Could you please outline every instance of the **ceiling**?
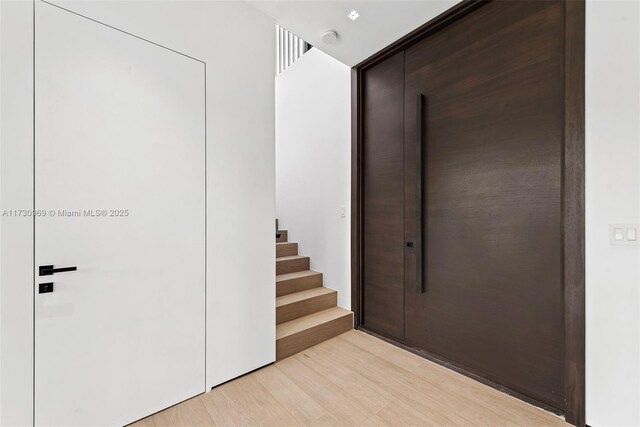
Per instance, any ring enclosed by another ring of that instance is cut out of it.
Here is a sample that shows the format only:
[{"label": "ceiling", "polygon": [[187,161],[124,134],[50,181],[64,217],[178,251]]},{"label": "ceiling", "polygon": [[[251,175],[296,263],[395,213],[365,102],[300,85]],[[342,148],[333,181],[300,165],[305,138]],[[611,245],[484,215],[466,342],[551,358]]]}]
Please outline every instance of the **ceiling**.
[{"label": "ceiling", "polygon": [[[349,66],[353,66],[357,64],[456,4],[460,0],[424,0],[408,1],[400,0],[392,1],[388,0],[352,1],[348,0],[332,1],[297,0],[249,0],[248,3],[274,18],[279,25],[292,32],[314,46]],[[338,34],[338,41],[334,44],[329,45],[322,42],[321,37],[326,30],[335,30]],[[355,21],[351,21],[347,16],[354,9],[361,15]]]}]

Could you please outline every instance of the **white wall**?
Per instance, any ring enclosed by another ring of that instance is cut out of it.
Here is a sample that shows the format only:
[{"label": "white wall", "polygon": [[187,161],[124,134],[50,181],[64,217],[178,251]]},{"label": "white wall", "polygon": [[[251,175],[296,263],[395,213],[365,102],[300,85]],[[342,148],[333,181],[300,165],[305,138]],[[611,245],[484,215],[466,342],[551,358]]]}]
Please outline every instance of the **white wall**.
[{"label": "white wall", "polygon": [[[275,217],[274,116],[274,97],[275,41],[273,20],[244,2],[206,1],[61,1],[56,4],[179,51],[207,62],[207,189],[208,193],[207,280],[207,387],[213,386],[271,362],[275,359],[275,277],[273,222]],[[33,287],[31,222],[2,218],[0,250],[1,279],[0,290],[1,316],[0,391],[1,425],[23,425],[32,422],[32,329]],[[14,5],[2,0],[2,60],[1,71],[2,117],[0,209],[32,208],[32,143],[32,3],[26,0]]]},{"label": "white wall", "polygon": [[[33,303],[33,225],[30,219],[1,216],[0,221],[0,346],[0,425],[23,425],[31,422],[32,410],[32,399]],[[0,101],[1,105],[0,158],[0,211],[6,209],[33,208],[33,155],[32,52],[32,22],[33,8],[30,1],[1,1],[0,6]]]},{"label": "white wall", "polygon": [[609,242],[609,224],[624,223],[640,223],[640,1],[617,1],[587,0],[586,10],[586,265],[587,327],[586,367],[587,423],[592,426],[640,426],[640,247],[611,246]]},{"label": "white wall", "polygon": [[[311,268],[324,274],[325,286],[338,291],[338,305],[350,310],[350,152],[351,148],[350,109],[350,68],[317,49],[313,48],[276,78],[276,212],[282,229],[289,229],[289,240],[298,242],[300,254],[311,256]],[[340,217],[343,207],[345,217]]]}]

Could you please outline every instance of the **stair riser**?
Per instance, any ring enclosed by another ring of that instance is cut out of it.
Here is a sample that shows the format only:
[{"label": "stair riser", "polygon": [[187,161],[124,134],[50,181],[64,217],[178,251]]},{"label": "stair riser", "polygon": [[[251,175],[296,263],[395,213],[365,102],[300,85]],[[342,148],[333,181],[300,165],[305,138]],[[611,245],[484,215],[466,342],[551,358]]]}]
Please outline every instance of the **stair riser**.
[{"label": "stair riser", "polygon": [[276,324],[282,323],[310,314],[337,306],[337,292],[332,292],[330,293],[316,296],[312,298],[281,306],[276,308]]},{"label": "stair riser", "polygon": [[280,230],[280,237],[276,237],[276,241],[277,243],[288,242],[288,234],[287,230]]},{"label": "stair riser", "polygon": [[353,316],[351,312],[349,315],[344,316],[286,337],[277,340],[276,345],[276,360],[280,360],[290,356],[312,346],[320,343],[348,331],[352,329],[353,325]]},{"label": "stair riser", "polygon": [[323,275],[320,273],[309,276],[276,282],[276,295],[277,297],[307,290],[322,286],[323,282]]},{"label": "stair riser", "polygon": [[296,243],[282,243],[284,244],[280,244],[276,245],[276,257],[281,257],[298,255],[298,244]]},{"label": "stair riser", "polygon": [[276,275],[295,272],[302,271],[310,269],[310,261],[308,257],[301,258],[288,260],[276,261]]}]

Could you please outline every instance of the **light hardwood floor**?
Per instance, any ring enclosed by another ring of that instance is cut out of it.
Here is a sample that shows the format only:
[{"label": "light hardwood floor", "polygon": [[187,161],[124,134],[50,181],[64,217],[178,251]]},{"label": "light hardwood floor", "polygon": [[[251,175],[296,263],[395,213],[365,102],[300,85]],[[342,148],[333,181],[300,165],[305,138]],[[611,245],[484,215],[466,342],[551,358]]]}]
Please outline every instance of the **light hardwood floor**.
[{"label": "light hardwood floor", "polygon": [[201,395],[137,422],[135,427],[154,426],[299,426],[305,425],[360,426],[368,425],[410,426],[553,426],[568,425],[560,418],[359,331],[350,331],[267,367],[217,387],[209,393]]}]

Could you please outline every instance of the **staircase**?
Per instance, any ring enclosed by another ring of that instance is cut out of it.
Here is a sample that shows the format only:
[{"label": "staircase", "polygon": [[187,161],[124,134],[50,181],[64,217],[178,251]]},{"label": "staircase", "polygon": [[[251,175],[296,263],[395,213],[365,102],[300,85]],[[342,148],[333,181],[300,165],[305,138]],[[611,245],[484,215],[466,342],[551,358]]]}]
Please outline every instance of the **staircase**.
[{"label": "staircase", "polygon": [[288,230],[280,230],[280,236],[276,238],[276,360],[280,360],[352,329],[353,325],[353,313],[337,306],[337,292],[323,286],[323,277],[322,273],[310,270],[310,261],[309,257],[298,255],[298,243],[288,241]]}]

